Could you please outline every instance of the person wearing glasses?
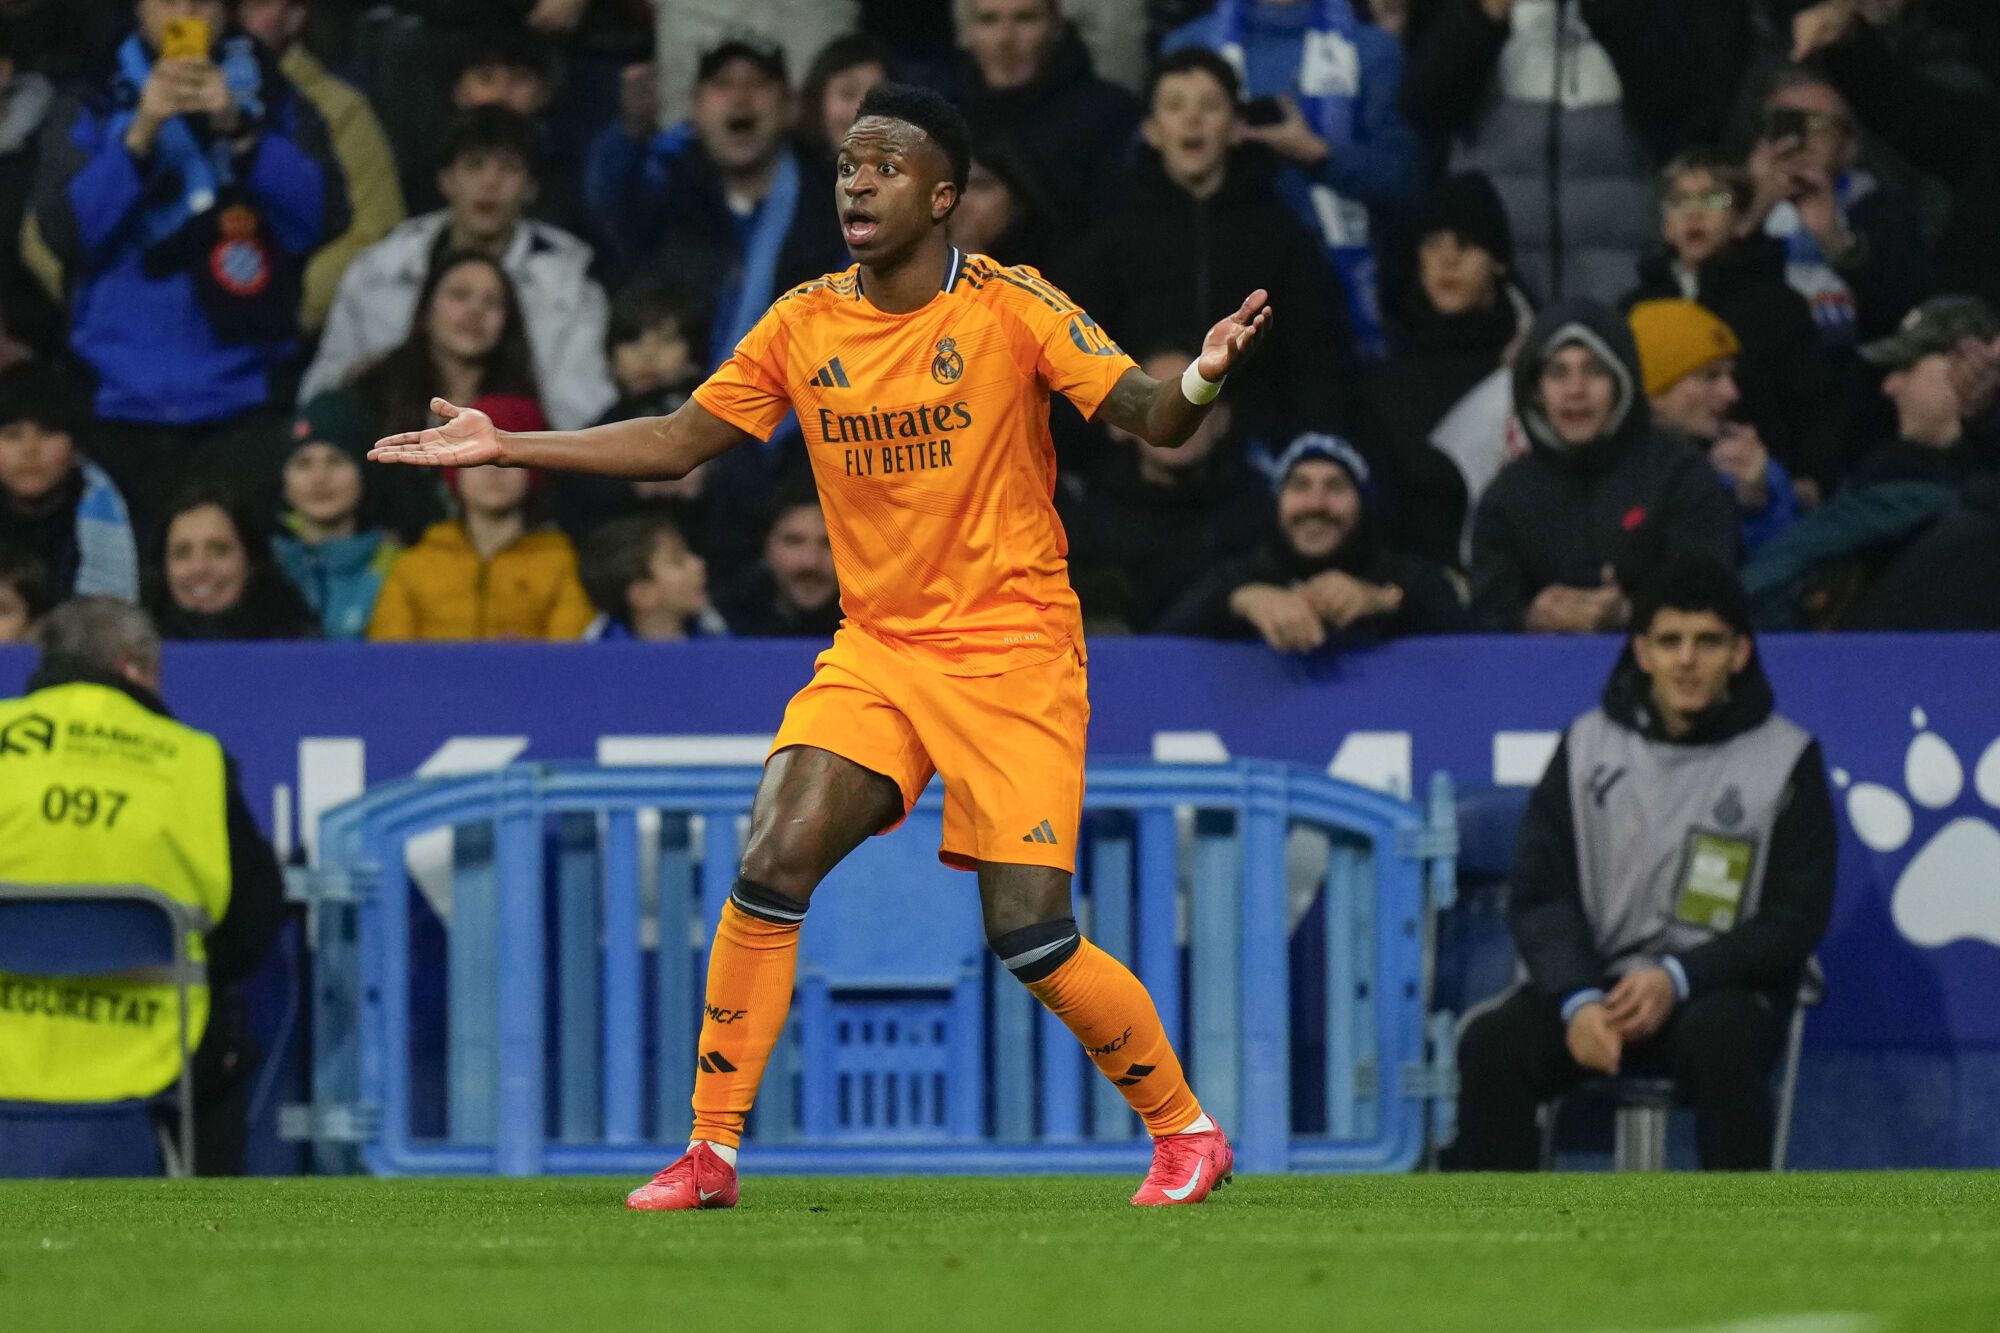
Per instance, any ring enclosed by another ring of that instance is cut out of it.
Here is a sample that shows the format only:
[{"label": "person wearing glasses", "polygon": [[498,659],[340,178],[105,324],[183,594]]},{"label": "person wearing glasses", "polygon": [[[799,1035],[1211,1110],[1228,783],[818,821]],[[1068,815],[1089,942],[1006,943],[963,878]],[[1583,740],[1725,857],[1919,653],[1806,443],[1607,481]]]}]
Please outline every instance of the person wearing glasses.
[{"label": "person wearing glasses", "polygon": [[1801,506],[1810,508],[1836,487],[1847,451],[1845,422],[1830,394],[1819,336],[1808,301],[1788,284],[1786,246],[1761,231],[1755,212],[1755,185],[1747,171],[1730,158],[1710,150],[1689,150],[1673,158],[1659,175],[1662,246],[1639,263],[1639,283],[1621,303],[1628,312],[1644,302],[1695,301],[1730,330],[1739,346],[1725,353],[1710,347],[1698,357],[1703,365],[1729,356],[1739,398],[1732,416],[1748,426],[1785,472]]},{"label": "person wearing glasses", "polygon": [[1933,260],[1915,203],[1859,167],[1859,126],[1845,98],[1825,77],[1807,66],[1790,66],[1778,72],[1763,105],[1757,140],[1747,163],[1756,191],[1752,209],[1764,232],[1786,245],[1788,281],[1810,302],[1825,345],[1842,350],[1893,333],[1900,319],[1934,289]]}]

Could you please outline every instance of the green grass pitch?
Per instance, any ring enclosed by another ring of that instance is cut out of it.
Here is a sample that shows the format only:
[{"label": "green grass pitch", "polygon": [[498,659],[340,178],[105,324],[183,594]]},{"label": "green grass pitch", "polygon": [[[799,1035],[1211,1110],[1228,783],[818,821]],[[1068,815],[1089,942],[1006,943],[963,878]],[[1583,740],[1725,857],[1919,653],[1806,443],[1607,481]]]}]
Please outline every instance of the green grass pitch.
[{"label": "green grass pitch", "polygon": [[2000,1173],[1901,1173],[1785,1176],[1241,1177],[1204,1207],[1140,1212],[1124,1203],[1133,1182],[1114,1178],[748,1178],[736,1211],[632,1216],[619,1206],[630,1181],[289,1179],[256,1181],[0,1183],[0,1329],[290,1332],[395,1329],[1004,1329],[1024,1333],[1071,1329],[1716,1330],[1799,1333],[2000,1329]]}]

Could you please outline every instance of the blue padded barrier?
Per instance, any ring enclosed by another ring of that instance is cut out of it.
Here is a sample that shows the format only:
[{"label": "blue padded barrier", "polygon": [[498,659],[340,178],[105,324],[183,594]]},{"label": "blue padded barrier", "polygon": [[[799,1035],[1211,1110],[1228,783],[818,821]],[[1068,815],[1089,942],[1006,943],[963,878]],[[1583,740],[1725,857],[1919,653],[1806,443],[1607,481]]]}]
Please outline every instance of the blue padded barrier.
[{"label": "blue padded barrier", "polygon": [[[516,765],[484,774],[393,782],[326,814],[320,827],[320,867],[306,878],[316,952],[314,1101],[287,1118],[327,1170],[361,1166],[380,1173],[645,1173],[684,1144],[707,942],[734,878],[759,769]],[[1206,765],[1091,764],[1077,886],[1078,919],[1100,945],[1128,962],[1152,991],[1206,1107],[1230,1130],[1246,1171],[1407,1169],[1422,1157],[1438,1077],[1427,1006],[1432,909],[1452,884],[1449,788],[1423,808],[1289,764],[1238,761]],[[935,861],[943,800],[934,785],[899,831],[867,842],[820,886],[803,931],[794,1018],[775,1052],[747,1136],[757,1170],[833,1172],[1138,1171],[1150,1156],[1141,1125],[1074,1043],[989,956],[972,878]],[[1300,956],[1324,970],[1310,1016],[1295,1013],[1285,840],[1297,828],[1315,829],[1331,848],[1323,881],[1302,888],[1324,901],[1325,947]],[[418,1053],[429,1048],[411,986],[445,965],[447,1077],[427,1081]],[[1324,1087],[1307,1088],[1311,1123],[1294,1124],[1294,1028],[1325,1035]],[[410,840],[452,829],[448,903],[409,872]],[[411,927],[426,900],[443,920],[442,947]],[[433,1083],[447,1103],[437,1115],[420,1105]]]}]

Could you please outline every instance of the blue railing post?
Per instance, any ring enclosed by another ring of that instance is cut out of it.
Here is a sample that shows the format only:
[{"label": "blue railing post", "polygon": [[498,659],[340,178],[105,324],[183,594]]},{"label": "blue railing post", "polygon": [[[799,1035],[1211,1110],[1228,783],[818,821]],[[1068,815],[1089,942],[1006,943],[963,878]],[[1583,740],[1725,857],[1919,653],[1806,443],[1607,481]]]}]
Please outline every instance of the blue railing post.
[{"label": "blue railing post", "polygon": [[1290,1143],[1290,1042],[1284,775],[1277,766],[1258,765],[1246,773],[1248,789],[1241,828],[1242,911],[1242,1104],[1238,1116],[1237,1160],[1242,1170],[1271,1174],[1287,1169]]},{"label": "blue railing post", "polygon": [[1241,1009],[1241,932],[1240,827],[1225,831],[1208,812],[1196,812],[1189,945],[1192,1038],[1187,1047],[1195,1090],[1209,1113],[1233,1134],[1242,1120]]},{"label": "blue railing post", "polygon": [[593,815],[568,814],[557,818],[557,889],[559,1002],[557,1011],[560,1064],[560,1138],[570,1144],[594,1142],[602,1135],[600,944],[602,925],[598,887],[597,820]]},{"label": "blue railing post", "polygon": [[520,1177],[540,1172],[545,1136],[545,950],[542,830],[539,807],[533,798],[531,773],[514,771],[512,790],[505,786],[496,844],[500,934],[497,955],[499,1078],[495,1163],[498,1174]]},{"label": "blue railing post", "polygon": [[643,1035],[640,917],[640,869],[637,818],[633,811],[612,811],[605,818],[602,860],[604,907],[602,955],[602,1031],[599,1055],[602,1071],[604,1134],[606,1143],[627,1144],[642,1140],[642,1063],[634,1056],[642,1049]]},{"label": "blue railing post", "polygon": [[493,998],[500,977],[497,958],[500,931],[495,855],[496,834],[490,821],[465,823],[451,830],[451,891],[446,926],[449,1039],[447,1069],[447,1130],[451,1139],[463,1143],[491,1144],[497,1127],[495,1101],[499,1072],[499,1042]]},{"label": "blue railing post", "polygon": [[1182,957],[1180,921],[1179,834],[1174,811],[1164,806],[1141,810],[1136,818],[1137,971],[1154,999],[1170,1042],[1178,1049],[1184,1048]]},{"label": "blue railing post", "polygon": [[695,949],[697,863],[691,843],[693,832],[690,820],[664,821],[658,866],[658,905],[656,921],[656,1099],[658,1123],[654,1139],[669,1141],[684,1134],[690,1116],[697,1055],[696,1049],[706,949]]}]

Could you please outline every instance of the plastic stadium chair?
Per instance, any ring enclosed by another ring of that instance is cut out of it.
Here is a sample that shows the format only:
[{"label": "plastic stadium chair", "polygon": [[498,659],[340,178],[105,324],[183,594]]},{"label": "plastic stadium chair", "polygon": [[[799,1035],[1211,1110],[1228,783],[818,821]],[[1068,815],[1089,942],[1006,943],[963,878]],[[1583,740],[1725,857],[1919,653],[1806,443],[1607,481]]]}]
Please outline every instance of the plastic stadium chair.
[{"label": "plastic stadium chair", "polygon": [[[177,1133],[161,1143],[168,1175],[183,1176],[193,1173],[194,1118],[187,987],[205,981],[205,969],[187,956],[186,938],[197,926],[188,908],[153,889],[134,886],[64,886],[0,884],[0,971],[46,976],[99,977],[142,970],[177,986],[181,1058],[177,1094]],[[68,1106],[12,1103],[7,1115],[50,1142],[67,1123],[86,1139],[94,1131],[115,1131],[122,1119],[144,1111],[146,1101]],[[113,1146],[110,1159],[97,1164],[123,1173],[131,1155]],[[79,1159],[65,1158],[55,1163],[71,1173],[88,1170],[88,1151]]]}]

